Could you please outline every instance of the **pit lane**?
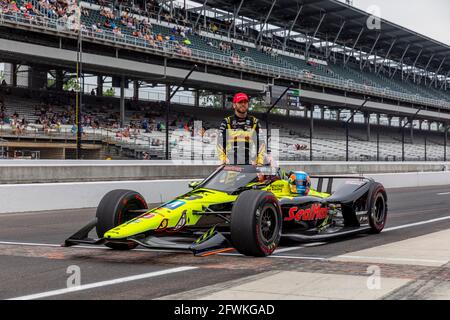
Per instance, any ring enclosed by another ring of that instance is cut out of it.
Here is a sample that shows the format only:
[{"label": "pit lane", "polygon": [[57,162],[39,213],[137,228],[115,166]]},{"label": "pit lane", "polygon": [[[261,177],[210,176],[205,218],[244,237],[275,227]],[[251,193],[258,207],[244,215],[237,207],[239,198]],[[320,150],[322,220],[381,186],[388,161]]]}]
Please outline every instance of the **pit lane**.
[{"label": "pit lane", "polygon": [[[119,252],[99,247],[81,246],[70,248],[58,247],[66,238],[94,216],[96,209],[88,209],[22,213],[0,215],[0,251],[2,266],[0,277],[0,299],[22,297],[67,288],[67,267],[78,266],[81,272],[81,285],[96,283],[100,285],[73,292],[68,291],[41,298],[46,299],[152,299],[168,297],[182,298],[184,292],[243,281],[247,281],[253,277],[274,271],[303,271],[316,273],[364,275],[370,263],[351,253],[427,235],[450,228],[450,193],[450,186],[438,187],[392,189],[388,191],[389,216],[385,231],[378,235],[362,235],[342,240],[323,243],[283,245],[269,258],[256,258],[244,257],[234,252],[200,258],[187,253],[141,249],[125,252]],[[382,263],[387,276],[419,278],[436,271],[432,263],[433,259],[438,262],[443,258],[423,259],[412,251],[408,265],[398,264],[388,259]],[[345,256],[356,256],[349,261],[336,261],[334,257]],[[151,275],[138,280],[129,277],[137,275]],[[193,267],[182,271],[170,272],[179,267]],[[429,260],[431,265],[422,262]],[[126,280],[113,282],[117,279]]]}]

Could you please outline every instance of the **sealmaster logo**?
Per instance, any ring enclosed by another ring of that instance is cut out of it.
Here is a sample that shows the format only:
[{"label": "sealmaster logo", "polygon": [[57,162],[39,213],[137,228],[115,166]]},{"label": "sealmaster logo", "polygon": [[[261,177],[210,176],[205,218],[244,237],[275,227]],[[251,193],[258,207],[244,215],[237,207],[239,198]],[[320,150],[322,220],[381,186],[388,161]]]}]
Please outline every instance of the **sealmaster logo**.
[{"label": "sealmaster logo", "polygon": [[314,204],[310,207],[312,208],[304,209],[300,209],[299,211],[298,207],[292,207],[289,211],[289,216],[285,218],[284,217],[284,221],[293,221],[291,220],[300,221],[311,221],[317,219],[325,219],[328,215],[328,208],[323,208],[318,204]]}]

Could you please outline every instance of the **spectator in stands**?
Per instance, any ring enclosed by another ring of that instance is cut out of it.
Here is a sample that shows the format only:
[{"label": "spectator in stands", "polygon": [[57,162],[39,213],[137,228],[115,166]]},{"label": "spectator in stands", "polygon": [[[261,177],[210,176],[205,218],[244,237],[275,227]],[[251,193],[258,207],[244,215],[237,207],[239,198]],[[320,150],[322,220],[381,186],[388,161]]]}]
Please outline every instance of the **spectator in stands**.
[{"label": "spectator in stands", "polygon": [[16,13],[20,12],[19,7],[18,9],[17,5],[15,1],[12,1],[9,8],[11,11]]},{"label": "spectator in stands", "polygon": [[306,150],[307,149],[307,145],[295,144],[294,147],[294,149],[298,151],[302,150]]},{"label": "spectator in stands", "polygon": [[210,30],[214,33],[216,33],[218,30],[219,29],[218,26],[217,26],[213,23],[211,23],[210,26]]},{"label": "spectator in stands", "polygon": [[111,22],[108,18],[104,23],[104,27],[109,28],[111,28]]},{"label": "spectator in stands", "polygon": [[244,63],[241,60],[239,55],[238,54],[234,54],[231,56],[231,60],[234,65],[241,65]]},{"label": "spectator in stands", "polygon": [[130,128],[131,127],[127,126],[122,130],[122,137],[127,138],[131,137],[130,136]]},{"label": "spectator in stands", "polygon": [[123,37],[123,34],[119,27],[116,26],[113,30],[113,33],[117,36],[121,38]]},{"label": "spectator in stands", "polygon": [[57,132],[57,133],[61,133],[62,125],[61,127],[61,123],[62,122],[58,121],[55,126],[55,128]]},{"label": "spectator in stands", "polygon": [[167,13],[163,15],[163,19],[168,22],[171,22],[172,20],[172,18],[170,14]]},{"label": "spectator in stands", "polygon": [[144,119],[142,123],[141,122],[141,127],[144,131],[145,133],[149,133],[149,124],[147,119]]}]

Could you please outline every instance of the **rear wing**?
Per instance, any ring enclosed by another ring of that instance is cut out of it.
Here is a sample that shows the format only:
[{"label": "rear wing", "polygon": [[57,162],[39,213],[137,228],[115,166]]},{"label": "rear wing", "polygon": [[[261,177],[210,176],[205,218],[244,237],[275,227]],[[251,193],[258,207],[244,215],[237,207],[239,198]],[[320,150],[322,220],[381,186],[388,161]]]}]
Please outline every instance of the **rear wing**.
[{"label": "rear wing", "polygon": [[345,184],[362,184],[366,182],[374,182],[373,178],[369,178],[361,176],[332,176],[321,175],[317,176],[310,176],[311,180],[311,185],[313,189],[319,192],[324,192],[329,194],[333,194],[339,187]]}]

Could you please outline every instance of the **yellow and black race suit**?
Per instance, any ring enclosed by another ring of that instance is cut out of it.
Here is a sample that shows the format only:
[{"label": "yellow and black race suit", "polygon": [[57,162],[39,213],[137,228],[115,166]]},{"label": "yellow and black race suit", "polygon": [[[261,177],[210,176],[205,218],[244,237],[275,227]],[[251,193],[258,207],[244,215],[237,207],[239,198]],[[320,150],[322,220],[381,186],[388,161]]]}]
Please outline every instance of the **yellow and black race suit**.
[{"label": "yellow and black race suit", "polygon": [[[252,164],[252,161],[258,165],[263,165],[266,151],[266,145],[260,136],[261,132],[261,128],[258,119],[252,116],[248,116],[244,118],[240,118],[235,115],[224,118],[219,129],[219,134],[217,144],[217,148],[219,160],[225,163],[227,159],[232,164]],[[253,146],[255,151],[252,156],[252,150]]]}]

